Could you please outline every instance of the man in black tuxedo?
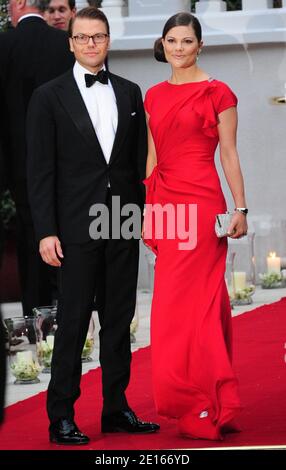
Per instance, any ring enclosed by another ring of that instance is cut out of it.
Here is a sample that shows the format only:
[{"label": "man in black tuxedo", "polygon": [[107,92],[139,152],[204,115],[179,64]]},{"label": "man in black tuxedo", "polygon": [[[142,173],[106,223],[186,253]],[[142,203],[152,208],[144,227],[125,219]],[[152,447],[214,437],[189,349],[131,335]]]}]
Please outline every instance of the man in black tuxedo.
[{"label": "man in black tuxedo", "polygon": [[27,107],[33,91],[42,84],[60,75],[69,69],[74,64],[74,58],[69,49],[67,33],[48,26],[40,13],[40,5],[44,5],[44,0],[10,0],[10,14],[15,27],[7,32],[0,34],[0,81],[1,93],[5,98],[1,103],[3,120],[1,126],[2,139],[7,160],[8,182],[16,204],[18,233],[18,260],[22,297],[23,311],[24,315],[32,315],[32,307],[52,303],[52,287],[51,278],[53,269],[43,263],[38,251],[28,200],[26,173],[26,147],[25,124]]},{"label": "man in black tuxedo", "polygon": [[119,238],[97,239],[89,234],[91,219],[89,215],[90,209],[95,203],[105,204],[114,217],[121,211],[112,212],[113,196],[120,196],[121,207],[132,202],[139,210],[138,232],[140,237],[140,212],[145,204],[141,181],[144,177],[147,153],[145,116],[140,89],[136,84],[106,71],[104,64],[109,46],[109,25],[106,17],[99,9],[88,7],[78,12],[72,22],[70,29],[70,46],[75,55],[76,63],[72,70],[38,89],[33,95],[28,112],[28,177],[31,207],[41,254],[46,263],[60,268],[61,276],[58,312],[58,323],[53,354],[51,377],[48,392],[47,408],[50,421],[50,440],[59,444],[86,444],[90,439],[81,433],[74,421],[74,403],[80,395],[81,355],[87,333],[95,292],[100,322],[100,360],[102,368],[103,406],[101,426],[102,432],[124,432],[143,433],[156,431],[160,426],[140,421],[129,407],[125,394],[129,382],[131,357],[130,342],[130,325],[135,309],[138,268],[139,240]]}]

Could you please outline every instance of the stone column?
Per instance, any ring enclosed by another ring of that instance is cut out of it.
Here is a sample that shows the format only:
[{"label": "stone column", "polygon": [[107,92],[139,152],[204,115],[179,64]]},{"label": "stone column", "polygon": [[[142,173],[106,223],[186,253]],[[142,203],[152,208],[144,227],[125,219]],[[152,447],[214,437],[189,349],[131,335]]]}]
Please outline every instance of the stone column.
[{"label": "stone column", "polygon": [[242,0],[242,9],[246,11],[251,10],[261,10],[271,8],[273,7],[273,1],[271,0]]},{"label": "stone column", "polygon": [[126,0],[103,0],[101,6],[101,8],[108,18],[120,17],[125,16],[128,14]]},{"label": "stone column", "polygon": [[198,2],[196,2],[195,7],[196,13],[201,14],[199,13],[216,12],[226,11],[226,5],[225,1],[221,0],[201,0]]}]

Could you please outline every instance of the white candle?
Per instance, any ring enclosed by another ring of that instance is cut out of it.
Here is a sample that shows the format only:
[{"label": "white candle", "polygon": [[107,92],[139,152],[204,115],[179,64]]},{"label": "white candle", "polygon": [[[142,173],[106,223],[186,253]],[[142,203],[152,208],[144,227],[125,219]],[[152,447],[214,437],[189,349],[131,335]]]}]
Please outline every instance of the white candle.
[{"label": "white candle", "polygon": [[54,335],[49,335],[46,337],[46,341],[50,349],[53,349],[54,345]]},{"label": "white candle", "polygon": [[270,252],[268,257],[267,258],[267,268],[268,274],[272,273],[281,274],[281,258],[276,256],[276,253],[274,252]]},{"label": "white candle", "polygon": [[246,272],[234,272],[233,274],[234,288],[235,292],[239,290],[242,290],[246,288]]},{"label": "white candle", "polygon": [[33,360],[32,351],[26,351],[22,352],[18,352],[16,355],[17,361],[19,363],[23,362],[28,364],[33,363]]}]

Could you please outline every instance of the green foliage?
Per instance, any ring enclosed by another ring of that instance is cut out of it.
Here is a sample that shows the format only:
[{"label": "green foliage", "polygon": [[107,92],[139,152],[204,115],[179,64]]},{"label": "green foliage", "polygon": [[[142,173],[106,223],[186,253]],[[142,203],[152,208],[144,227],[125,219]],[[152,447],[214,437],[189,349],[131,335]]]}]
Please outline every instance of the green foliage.
[{"label": "green foliage", "polygon": [[16,379],[25,381],[28,380],[35,380],[41,371],[41,368],[37,361],[26,362],[23,360],[19,360],[21,361],[16,361],[12,363],[11,364],[11,370]]},{"label": "green foliage", "polygon": [[8,0],[0,0],[0,31],[5,31],[6,27],[7,29],[9,17],[8,16]]},{"label": "green foliage", "polygon": [[[6,191],[2,196],[0,203],[0,218],[2,219],[3,223],[5,229],[8,229],[12,222],[15,217],[16,210],[15,209],[15,205],[12,199],[9,191]],[[0,32],[5,31],[7,27],[9,22],[8,9],[8,0],[0,0]]]},{"label": "green foliage", "polygon": [[235,299],[242,300],[247,299],[254,294],[255,288],[255,286],[253,285],[249,285],[251,286],[246,287],[243,289],[239,289],[235,294]]},{"label": "green foliage", "polygon": [[8,229],[13,221],[15,217],[16,211],[14,202],[12,199],[9,191],[5,191],[2,197],[1,203],[0,206],[0,218],[2,219],[3,223],[5,229]]},{"label": "green foliage", "polygon": [[91,353],[93,352],[94,346],[94,339],[88,334],[84,345],[81,357],[82,359],[86,359],[90,357]]},{"label": "green foliage", "polygon": [[275,273],[276,272],[272,272],[270,273],[260,274],[260,276],[259,276],[262,281],[262,287],[267,288],[279,287],[283,287],[285,283],[285,281],[281,274]]}]

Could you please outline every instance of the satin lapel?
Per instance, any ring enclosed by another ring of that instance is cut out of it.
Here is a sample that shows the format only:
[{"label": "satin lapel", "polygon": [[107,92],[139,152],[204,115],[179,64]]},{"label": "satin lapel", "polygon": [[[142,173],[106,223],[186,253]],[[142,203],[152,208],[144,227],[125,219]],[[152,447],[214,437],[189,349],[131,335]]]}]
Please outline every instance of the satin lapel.
[{"label": "satin lapel", "polygon": [[66,79],[58,87],[57,91],[58,96],[64,107],[72,119],[77,128],[84,138],[94,153],[106,164],[106,161],[99,142],[91,120],[77,85],[73,76],[73,72],[69,71],[66,75]]},{"label": "satin lapel", "polygon": [[125,85],[120,81],[112,74],[110,74],[110,80],[112,84],[116,98],[117,105],[118,111],[118,125],[113,146],[111,155],[110,160],[110,164],[116,158],[118,154],[129,127],[129,121],[131,117],[131,108],[130,99]]}]

